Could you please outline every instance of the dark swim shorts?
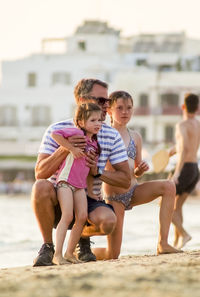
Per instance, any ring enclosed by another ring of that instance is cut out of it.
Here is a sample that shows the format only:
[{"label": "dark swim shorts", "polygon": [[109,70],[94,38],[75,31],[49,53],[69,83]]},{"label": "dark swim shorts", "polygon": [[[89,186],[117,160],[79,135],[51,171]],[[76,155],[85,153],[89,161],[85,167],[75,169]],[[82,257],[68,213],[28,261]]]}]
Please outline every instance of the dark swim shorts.
[{"label": "dark swim shorts", "polygon": [[[88,208],[88,214],[97,208],[102,206],[110,209],[114,212],[112,205],[108,204],[103,200],[104,201],[98,201],[87,196]],[[61,211],[59,203],[55,206],[55,215],[54,228],[56,228],[60,220],[61,216]],[[75,221],[75,216],[74,218],[70,225],[68,229],[72,229],[72,227]]]},{"label": "dark swim shorts", "polygon": [[197,183],[199,179],[199,172],[198,165],[197,163],[193,163],[187,162],[189,163],[184,163],[184,164],[179,177],[178,179],[178,183],[176,186],[176,194],[179,195],[183,194],[184,193],[191,193]]}]

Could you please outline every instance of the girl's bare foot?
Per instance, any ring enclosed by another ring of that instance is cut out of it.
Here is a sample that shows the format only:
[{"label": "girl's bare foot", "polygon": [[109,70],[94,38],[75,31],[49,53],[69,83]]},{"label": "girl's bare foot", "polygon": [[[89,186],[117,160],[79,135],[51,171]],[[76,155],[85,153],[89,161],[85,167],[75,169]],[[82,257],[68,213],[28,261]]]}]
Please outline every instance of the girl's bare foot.
[{"label": "girl's bare foot", "polygon": [[183,251],[180,250],[175,248],[168,244],[163,244],[165,245],[161,244],[158,244],[157,249],[157,255],[162,254],[178,253],[182,253]]},{"label": "girl's bare foot", "polygon": [[69,262],[64,259],[61,255],[57,256],[54,255],[52,262],[53,264],[58,265],[62,265],[69,264]]},{"label": "girl's bare foot", "polygon": [[64,255],[64,259],[68,262],[75,264],[78,264],[83,262],[79,260],[73,255],[70,255],[66,254]]}]

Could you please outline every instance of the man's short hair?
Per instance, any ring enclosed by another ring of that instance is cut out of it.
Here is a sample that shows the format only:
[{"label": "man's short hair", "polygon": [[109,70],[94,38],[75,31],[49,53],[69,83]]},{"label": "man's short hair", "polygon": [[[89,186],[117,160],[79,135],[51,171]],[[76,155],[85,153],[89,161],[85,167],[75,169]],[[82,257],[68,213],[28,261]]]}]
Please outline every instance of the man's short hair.
[{"label": "man's short hair", "polygon": [[196,95],[191,93],[187,93],[184,98],[184,102],[187,112],[191,113],[195,113],[198,109],[199,105],[199,97]]},{"label": "man's short hair", "polygon": [[74,89],[74,94],[76,101],[77,105],[79,103],[79,99],[82,98],[88,99],[87,98],[87,97],[90,93],[91,92],[94,85],[96,84],[101,86],[107,89],[108,89],[108,84],[100,80],[91,78],[89,79],[83,79],[78,82]]}]

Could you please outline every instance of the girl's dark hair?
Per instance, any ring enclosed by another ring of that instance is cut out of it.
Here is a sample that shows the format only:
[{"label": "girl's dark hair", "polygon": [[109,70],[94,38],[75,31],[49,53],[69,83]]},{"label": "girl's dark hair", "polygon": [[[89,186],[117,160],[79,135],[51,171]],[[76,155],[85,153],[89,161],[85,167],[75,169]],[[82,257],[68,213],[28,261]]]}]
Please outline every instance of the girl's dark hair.
[{"label": "girl's dark hair", "polygon": [[[89,118],[92,114],[94,112],[102,112],[102,109],[97,104],[93,103],[86,103],[78,105],[78,106],[75,113],[75,122],[76,126],[84,132],[85,135],[86,133],[86,132],[84,128],[80,127],[79,122],[79,121],[83,121],[85,123]],[[97,142],[98,150],[98,154],[100,154],[101,150],[100,146],[97,140],[97,134],[94,134],[91,138]]]},{"label": "girl's dark hair", "polygon": [[[126,100],[130,99],[132,103],[133,106],[133,99],[131,95],[127,92],[123,91],[114,91],[116,92],[112,92],[109,96],[109,107],[111,107],[117,100],[117,99],[121,98],[125,100]],[[111,120],[111,124],[113,121],[112,116],[110,116]]]},{"label": "girl's dark hair", "polygon": [[123,91],[114,91],[116,92],[112,92],[109,96],[110,102],[109,100],[110,108],[113,104],[113,103],[117,101],[117,99],[121,98],[124,99],[130,99],[133,105],[133,100],[131,95],[127,92]]}]

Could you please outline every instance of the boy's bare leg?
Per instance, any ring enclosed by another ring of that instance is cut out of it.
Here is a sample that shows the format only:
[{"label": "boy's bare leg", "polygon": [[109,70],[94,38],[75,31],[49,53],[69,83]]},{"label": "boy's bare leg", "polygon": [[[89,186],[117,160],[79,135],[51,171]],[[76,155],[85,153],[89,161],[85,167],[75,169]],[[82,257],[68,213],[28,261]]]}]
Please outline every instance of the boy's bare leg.
[{"label": "boy's bare leg", "polygon": [[179,238],[180,234],[177,228],[176,227],[175,225],[174,227],[174,240],[173,245],[176,249],[178,246]]},{"label": "boy's bare leg", "polygon": [[179,234],[179,241],[177,247],[180,248],[184,247],[186,243],[192,239],[192,238],[188,232],[184,229],[183,224],[183,218],[182,209],[183,205],[186,200],[188,196],[188,193],[183,193],[182,195],[178,195],[176,196],[176,200],[175,207],[172,219],[172,221]]}]

